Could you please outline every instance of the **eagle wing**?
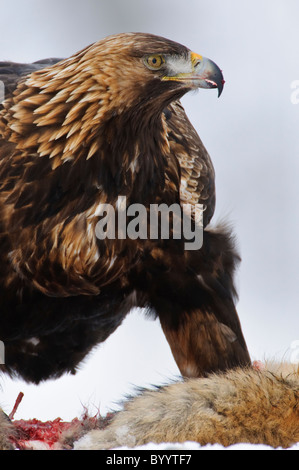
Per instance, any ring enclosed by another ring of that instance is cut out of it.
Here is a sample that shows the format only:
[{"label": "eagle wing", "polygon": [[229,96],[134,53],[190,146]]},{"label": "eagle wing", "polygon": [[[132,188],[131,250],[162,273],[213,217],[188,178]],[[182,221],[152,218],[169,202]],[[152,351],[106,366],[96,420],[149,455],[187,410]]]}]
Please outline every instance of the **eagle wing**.
[{"label": "eagle wing", "polygon": [[[50,58],[38,61],[33,63],[27,64],[11,62],[5,61],[7,62],[0,61],[0,80],[4,85],[4,98],[6,99],[11,97],[18,84],[22,78],[36,71],[49,66],[53,65],[61,60],[57,58]],[[2,109],[1,102],[0,104],[0,110]]]},{"label": "eagle wing", "polygon": [[[63,296],[86,294],[97,295],[100,291],[99,286],[107,282],[102,276],[108,275],[110,281],[120,275],[120,267],[110,261],[116,256],[113,250],[100,256],[95,235],[95,227],[97,219],[94,215],[99,203],[98,190],[85,190],[83,184],[75,187],[67,169],[67,165],[62,165],[57,171],[53,171],[51,159],[37,158],[35,154],[27,154],[25,158],[20,151],[16,151],[16,144],[0,138],[0,240],[3,246],[7,246],[8,260],[2,261],[6,268],[0,271],[1,280],[9,290],[20,283],[20,279],[24,279],[46,295]],[[6,100],[12,97],[19,84],[30,74],[59,62],[59,58],[50,58],[30,64],[21,64],[10,62],[0,62],[0,79],[4,84]],[[90,167],[94,162],[90,160],[85,166],[82,180],[95,173]],[[92,271],[97,263],[96,279]],[[58,242],[62,249],[56,250]],[[3,107],[0,102],[0,112]],[[34,203],[34,210],[30,209]]]}]

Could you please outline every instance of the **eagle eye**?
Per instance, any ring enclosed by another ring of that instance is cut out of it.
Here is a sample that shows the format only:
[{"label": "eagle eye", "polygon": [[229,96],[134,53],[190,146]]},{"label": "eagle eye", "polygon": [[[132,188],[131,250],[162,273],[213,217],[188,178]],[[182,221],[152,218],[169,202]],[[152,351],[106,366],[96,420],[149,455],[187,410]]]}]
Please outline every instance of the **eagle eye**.
[{"label": "eagle eye", "polygon": [[151,55],[147,57],[146,56],[145,62],[148,68],[149,68],[152,70],[157,70],[161,68],[161,67],[165,62],[165,60],[163,56],[159,55]]}]

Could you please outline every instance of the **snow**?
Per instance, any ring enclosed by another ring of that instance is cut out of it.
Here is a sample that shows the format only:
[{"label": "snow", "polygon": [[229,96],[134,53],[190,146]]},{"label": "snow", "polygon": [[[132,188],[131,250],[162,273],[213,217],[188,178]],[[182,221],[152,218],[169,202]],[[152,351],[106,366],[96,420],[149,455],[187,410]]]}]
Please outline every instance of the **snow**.
[{"label": "snow", "polygon": [[[118,447],[111,450],[131,450],[146,450],[144,451],[153,450],[159,451],[170,450],[184,450],[195,451],[200,450],[213,451],[226,450],[234,451],[246,450],[244,451],[253,450],[299,450],[299,443],[295,445],[288,449],[284,449],[280,448],[275,449],[269,446],[260,444],[260,445],[246,443],[242,443],[233,445],[227,447],[217,444],[213,444],[202,446],[195,442],[188,442],[182,443],[160,443],[162,444],[149,443],[145,445],[134,447],[133,449],[128,447]],[[84,440],[88,446],[88,435],[81,439],[82,442]]]}]

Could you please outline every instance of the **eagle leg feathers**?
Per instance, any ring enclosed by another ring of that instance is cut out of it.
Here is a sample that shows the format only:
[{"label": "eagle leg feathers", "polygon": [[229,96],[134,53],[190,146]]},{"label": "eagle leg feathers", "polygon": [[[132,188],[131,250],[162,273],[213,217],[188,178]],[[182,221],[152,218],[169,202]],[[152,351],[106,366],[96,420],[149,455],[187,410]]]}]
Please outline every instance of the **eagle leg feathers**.
[{"label": "eagle leg feathers", "polygon": [[183,376],[188,377],[200,377],[217,370],[222,370],[250,364],[250,358],[242,332],[238,316],[234,304],[235,290],[233,282],[233,273],[239,258],[235,252],[231,235],[224,229],[214,231],[205,230],[203,246],[201,250],[194,252],[185,251],[183,256],[171,257],[162,254],[159,261],[163,266],[156,267],[153,271],[153,276],[151,280],[152,288],[150,294],[150,300],[160,320],[161,325],[175,360]]}]

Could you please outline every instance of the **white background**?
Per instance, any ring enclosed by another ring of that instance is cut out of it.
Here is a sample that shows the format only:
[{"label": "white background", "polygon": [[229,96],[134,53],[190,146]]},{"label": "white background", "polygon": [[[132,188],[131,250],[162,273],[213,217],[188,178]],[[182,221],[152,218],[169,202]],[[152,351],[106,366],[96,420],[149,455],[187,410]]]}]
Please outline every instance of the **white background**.
[{"label": "white background", "polygon": [[[291,103],[292,83],[299,78],[299,2],[295,0],[216,0],[209,2],[197,0],[61,0],[0,0],[1,11],[0,46],[0,59],[28,62],[47,57],[67,57],[91,43],[108,35],[126,31],[142,31],[161,35],[182,43],[191,49],[214,60],[223,71],[226,82],[222,97],[217,100],[217,91],[203,90],[186,96],[183,100],[187,113],[210,153],[216,170],[217,208],[214,221],[222,219],[231,221],[237,235],[242,261],[237,277],[239,296],[238,310],[252,359],[289,359],[299,355],[291,345],[299,339],[298,239],[299,235],[298,211],[299,195],[299,105]],[[85,361],[77,375],[45,383],[37,387],[5,378],[1,380],[2,389],[0,403],[9,414],[19,391],[26,393],[15,418],[37,418],[44,420],[59,417],[68,420],[80,415],[85,405],[92,413],[105,412],[137,386],[163,383],[179,374],[158,323],[145,319],[141,312],[131,314],[114,335]]]}]

